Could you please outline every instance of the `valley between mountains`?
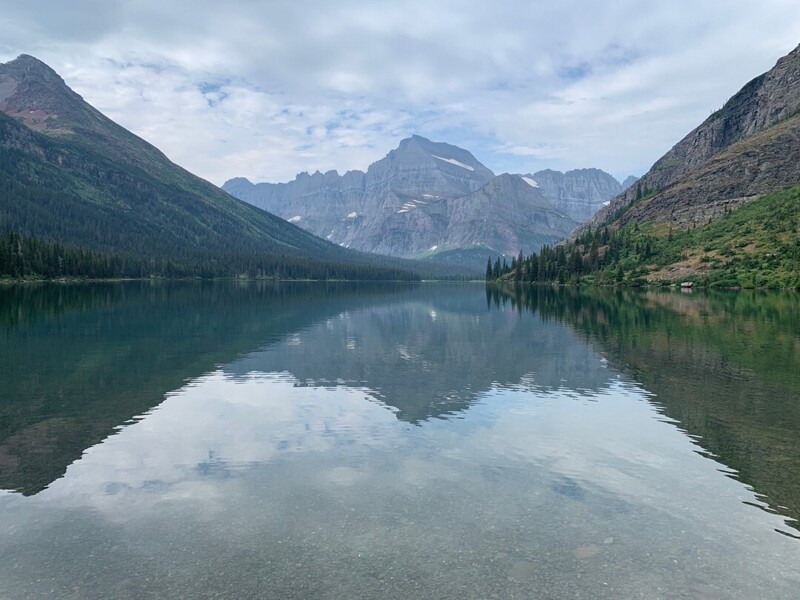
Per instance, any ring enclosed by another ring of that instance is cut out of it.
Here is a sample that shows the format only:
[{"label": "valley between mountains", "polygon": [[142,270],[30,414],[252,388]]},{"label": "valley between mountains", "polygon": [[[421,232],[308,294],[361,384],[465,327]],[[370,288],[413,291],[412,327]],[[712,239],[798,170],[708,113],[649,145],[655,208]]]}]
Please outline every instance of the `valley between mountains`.
[{"label": "valley between mountains", "polygon": [[110,120],[73,91],[54,70],[30,55],[0,65],[0,275],[6,279],[160,277],[311,279],[416,279],[477,278],[490,258],[487,279],[523,282],[716,285],[722,287],[799,287],[800,278],[800,46],[749,83],[655,163],[641,179],[630,176],[622,182],[598,168],[497,175],[466,149],[414,135],[362,171],[301,173],[287,183],[253,183],[241,176],[227,181],[222,190],[174,164],[155,147]]}]

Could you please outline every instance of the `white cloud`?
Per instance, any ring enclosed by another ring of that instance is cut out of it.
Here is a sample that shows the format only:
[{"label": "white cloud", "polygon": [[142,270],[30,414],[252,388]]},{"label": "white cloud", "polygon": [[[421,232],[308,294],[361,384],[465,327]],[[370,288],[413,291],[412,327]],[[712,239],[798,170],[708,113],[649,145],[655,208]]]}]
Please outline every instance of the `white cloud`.
[{"label": "white cloud", "polygon": [[709,0],[646,4],[627,0],[610,5],[588,2],[405,2],[244,2],[95,2],[51,3],[37,0],[4,7],[0,33],[0,61],[27,51],[59,70],[72,87],[106,114],[158,146],[176,162],[216,183],[240,174],[255,180],[287,180],[302,170],[363,168],[381,156],[412,132],[466,146],[494,171],[534,171],[540,168],[602,167],[618,175],[639,173],[747,81],[767,69],[800,40],[800,17],[790,1],[764,0],[754,12],[750,1],[730,0],[723,10]]}]

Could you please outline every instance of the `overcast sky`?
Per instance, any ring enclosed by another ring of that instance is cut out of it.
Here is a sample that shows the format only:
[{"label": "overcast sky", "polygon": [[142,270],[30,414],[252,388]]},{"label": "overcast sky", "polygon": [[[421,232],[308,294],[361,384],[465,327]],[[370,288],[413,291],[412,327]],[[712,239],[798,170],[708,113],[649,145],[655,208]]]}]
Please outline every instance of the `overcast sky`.
[{"label": "overcast sky", "polygon": [[800,43],[800,11],[796,0],[546,1],[320,1],[101,0],[0,0],[0,62],[28,52],[57,70],[73,89],[111,118],[158,146],[174,161],[217,184],[237,175],[256,181],[286,181],[300,171],[364,169],[412,133],[465,147],[495,172],[600,167],[619,177],[644,173],[655,160],[746,83]]}]

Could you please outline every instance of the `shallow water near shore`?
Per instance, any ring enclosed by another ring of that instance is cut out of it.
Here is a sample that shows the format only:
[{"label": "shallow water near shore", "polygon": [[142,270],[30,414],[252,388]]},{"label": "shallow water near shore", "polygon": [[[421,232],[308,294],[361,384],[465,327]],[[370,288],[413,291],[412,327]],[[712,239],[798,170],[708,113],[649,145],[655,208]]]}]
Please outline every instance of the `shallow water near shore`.
[{"label": "shallow water near shore", "polygon": [[0,289],[0,572],[0,598],[258,598],[561,598],[796,598],[800,583],[800,306],[794,294],[748,292],[712,294],[675,292],[531,288],[507,295],[466,284],[402,284],[134,283],[24,286]]}]

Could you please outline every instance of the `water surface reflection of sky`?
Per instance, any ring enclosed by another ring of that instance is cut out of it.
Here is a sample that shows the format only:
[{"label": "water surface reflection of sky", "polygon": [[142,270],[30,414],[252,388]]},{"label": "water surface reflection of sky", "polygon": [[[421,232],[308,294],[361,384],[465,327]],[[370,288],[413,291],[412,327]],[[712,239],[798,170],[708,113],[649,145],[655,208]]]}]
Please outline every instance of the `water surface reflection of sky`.
[{"label": "water surface reflection of sky", "polygon": [[9,493],[0,496],[0,594],[4,597],[141,597],[145,596],[302,597],[499,597],[688,598],[794,598],[800,586],[800,543],[775,531],[786,530],[783,517],[758,508],[766,505],[746,485],[727,475],[725,465],[702,455],[689,437],[661,411],[653,394],[619,370],[565,324],[508,308],[487,310],[480,289],[458,288],[455,292],[333,313],[194,379],[166,395],[163,402],[90,449],[48,488],[29,498]]}]

